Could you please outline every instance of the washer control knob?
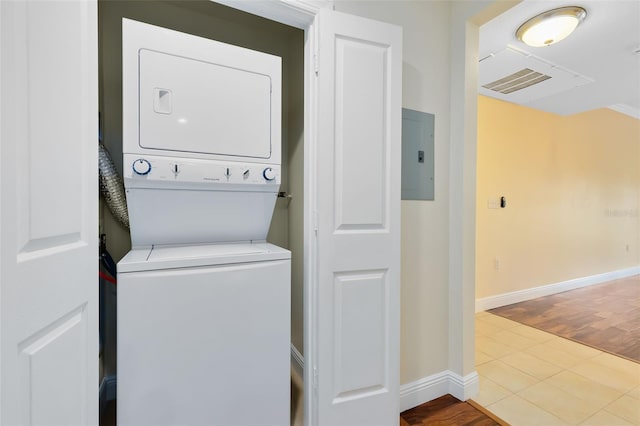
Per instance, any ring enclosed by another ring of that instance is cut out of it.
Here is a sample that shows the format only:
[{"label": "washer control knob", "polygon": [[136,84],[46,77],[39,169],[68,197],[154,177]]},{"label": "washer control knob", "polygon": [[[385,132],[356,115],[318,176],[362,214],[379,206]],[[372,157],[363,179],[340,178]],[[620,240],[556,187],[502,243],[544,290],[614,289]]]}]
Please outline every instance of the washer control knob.
[{"label": "washer control knob", "polygon": [[272,181],[276,178],[276,174],[274,170],[270,167],[264,169],[263,174],[264,179],[268,181]]},{"label": "washer control knob", "polygon": [[138,159],[137,161],[136,159],[132,165],[132,168],[135,174],[143,176],[143,175],[147,175],[151,170],[152,167],[149,161],[144,159]]}]

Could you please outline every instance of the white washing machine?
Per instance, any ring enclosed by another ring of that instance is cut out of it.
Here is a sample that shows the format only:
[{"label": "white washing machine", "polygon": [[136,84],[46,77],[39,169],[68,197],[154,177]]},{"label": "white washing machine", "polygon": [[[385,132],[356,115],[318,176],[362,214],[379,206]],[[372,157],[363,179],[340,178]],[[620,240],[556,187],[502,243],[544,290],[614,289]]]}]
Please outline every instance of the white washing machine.
[{"label": "white washing machine", "polygon": [[117,421],[119,425],[289,425],[290,377],[290,252],[265,242],[280,184],[281,62],[277,57],[125,19],[123,19],[123,169],[133,249],[118,263],[118,366]]},{"label": "white washing machine", "polygon": [[289,284],[290,252],[270,244],[220,244],[131,250],[118,265],[118,370],[117,411],[118,425],[289,425],[290,375]]}]

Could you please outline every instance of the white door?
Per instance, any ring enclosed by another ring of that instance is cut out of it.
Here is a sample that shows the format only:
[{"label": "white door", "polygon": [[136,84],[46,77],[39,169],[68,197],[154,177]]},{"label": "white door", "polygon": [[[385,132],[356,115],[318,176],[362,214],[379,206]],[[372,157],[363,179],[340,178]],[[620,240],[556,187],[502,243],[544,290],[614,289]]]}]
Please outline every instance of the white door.
[{"label": "white door", "polygon": [[97,203],[97,9],[95,0],[76,1],[0,1],[0,386],[0,424],[5,425],[65,425],[98,424]]},{"label": "white door", "polygon": [[399,27],[335,12],[322,10],[319,17],[317,178],[318,241],[316,339],[313,343],[317,399],[312,422],[322,425],[397,425],[399,420],[399,363],[400,201],[402,33]]}]

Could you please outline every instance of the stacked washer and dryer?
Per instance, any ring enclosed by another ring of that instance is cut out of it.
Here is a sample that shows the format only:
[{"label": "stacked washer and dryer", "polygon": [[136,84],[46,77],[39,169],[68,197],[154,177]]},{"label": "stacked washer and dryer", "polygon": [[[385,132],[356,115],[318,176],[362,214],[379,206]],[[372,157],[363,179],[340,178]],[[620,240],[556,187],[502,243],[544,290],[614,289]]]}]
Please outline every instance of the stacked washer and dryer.
[{"label": "stacked washer and dryer", "polygon": [[265,242],[280,185],[281,167],[281,58],[123,18],[123,170],[130,224],[132,249],[118,264],[118,352],[117,421],[119,425],[289,425],[290,381],[290,252]]}]

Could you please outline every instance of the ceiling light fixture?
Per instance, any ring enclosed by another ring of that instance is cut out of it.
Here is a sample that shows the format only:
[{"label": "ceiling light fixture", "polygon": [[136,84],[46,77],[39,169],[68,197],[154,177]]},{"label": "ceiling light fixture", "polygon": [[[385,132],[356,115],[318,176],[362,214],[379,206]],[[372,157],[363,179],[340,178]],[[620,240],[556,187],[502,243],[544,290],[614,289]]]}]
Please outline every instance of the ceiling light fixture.
[{"label": "ceiling light fixture", "polygon": [[585,18],[587,14],[586,9],[575,6],[571,6],[551,10],[538,15],[530,19],[521,25],[516,32],[517,38],[529,46],[536,47],[548,46],[556,43],[562,40],[572,33],[575,29]]}]

